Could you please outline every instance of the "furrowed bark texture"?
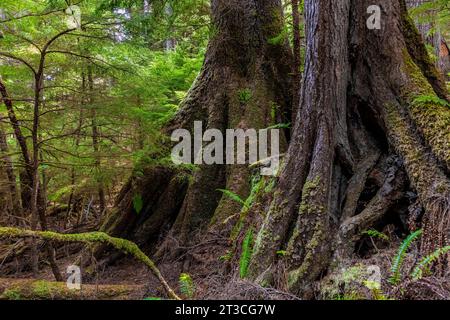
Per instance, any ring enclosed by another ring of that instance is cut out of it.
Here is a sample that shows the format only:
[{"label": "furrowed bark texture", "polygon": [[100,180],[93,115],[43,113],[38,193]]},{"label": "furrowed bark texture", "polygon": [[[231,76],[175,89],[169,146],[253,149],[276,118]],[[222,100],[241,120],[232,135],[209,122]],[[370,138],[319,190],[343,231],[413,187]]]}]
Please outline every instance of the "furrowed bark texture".
[{"label": "furrowed bark texture", "polygon": [[[408,16],[404,1],[305,1],[307,44],[306,63],[298,121],[273,201],[257,238],[250,268],[253,280],[288,288],[293,292],[310,299],[313,294],[313,284],[327,271],[333,258],[338,262],[353,252],[354,242],[361,238],[361,233],[383,217],[396,202],[404,196],[405,187],[409,184],[424,210],[422,224],[425,230],[421,249],[424,254],[448,243],[450,186],[449,177],[450,109],[436,103],[418,103],[416,98],[426,96],[448,99],[439,75],[429,59],[419,34]],[[381,171],[381,181],[365,206],[361,208],[362,195],[369,176],[374,170]],[[370,30],[366,24],[368,18],[367,7],[375,4],[381,7],[381,29]],[[287,250],[288,279],[274,279],[279,262],[276,252],[283,249]]]},{"label": "furrowed bark texture", "polygon": [[[289,118],[292,103],[291,98],[291,83],[288,75],[291,69],[291,54],[285,38],[274,41],[283,31],[283,17],[280,2],[275,0],[255,1],[229,1],[217,0],[211,2],[212,10],[212,20],[217,32],[209,44],[204,65],[196,86],[192,89],[192,94],[179,114],[186,122],[185,114],[199,108],[203,108],[200,117],[188,118],[188,126],[192,128],[192,120],[203,120],[206,129],[219,129],[224,133],[227,128],[254,129],[263,129]],[[194,175],[194,181],[190,186],[180,214],[175,225],[175,233],[180,234],[182,242],[209,223],[219,223],[240,210],[240,206],[216,190],[220,188],[231,190],[244,198],[248,196],[250,183],[249,170],[244,166],[204,165]],[[272,112],[272,108],[279,108],[274,118]],[[241,99],[244,92],[248,93],[247,99]]]},{"label": "furrowed bark texture", "polygon": [[[211,0],[212,21],[216,31],[209,43],[203,67],[199,75],[175,118],[163,130],[169,134],[176,129],[183,128],[193,132],[195,121],[202,121],[204,129],[218,129],[225,135],[225,129],[263,129],[275,124],[290,122],[292,103],[292,89],[290,75],[292,68],[292,53],[283,32],[284,21],[280,0]],[[240,210],[240,205],[224,196],[216,189],[229,189],[244,198],[249,194],[250,184],[250,172],[247,166],[205,165],[198,165],[187,188],[177,195],[181,200],[181,207],[171,208],[170,213],[176,218],[171,229],[171,235],[185,246],[193,240],[193,235],[201,233],[211,225],[217,225]],[[117,217],[108,219],[109,229],[115,235],[120,234],[122,226],[126,225],[131,230],[137,225],[137,237],[141,238],[156,230],[158,235],[161,230],[139,218],[138,224],[125,224],[126,217],[120,212],[116,212]],[[158,252],[163,255],[174,246],[166,242]],[[150,196],[151,189],[142,192],[145,198]],[[163,209],[155,209],[160,211],[160,215],[166,214]],[[133,196],[128,195],[123,199],[129,199]],[[117,221],[125,222],[117,225]],[[149,202],[144,201],[144,207]]]},{"label": "furrowed bark texture", "polygon": [[[237,223],[234,231],[241,236],[244,231],[240,226],[252,226],[258,232],[248,270],[251,280],[285,289],[305,298],[313,298],[316,281],[355,253],[355,243],[361,239],[363,231],[383,222],[390,215],[399,215],[398,203],[408,202],[418,210],[407,212],[412,226],[425,228],[420,249],[425,255],[449,243],[450,155],[450,109],[437,101],[448,98],[440,75],[430,60],[420,35],[408,15],[405,0],[322,0],[305,0],[305,8],[307,49],[300,101],[288,151],[279,176],[269,180],[275,184],[274,194],[261,196]],[[202,121],[204,129],[263,128],[290,118],[289,111],[292,107],[290,74],[292,70],[291,53],[285,41],[278,40],[283,28],[281,5],[277,0],[239,1],[212,0],[212,20],[217,30],[209,45],[202,71],[176,117],[164,130],[169,133],[180,127],[193,131],[194,121]],[[185,249],[194,243],[194,235],[208,229],[219,230],[228,238],[230,230],[221,222],[235,222],[234,216],[241,211],[241,206],[220,194],[217,189],[229,189],[244,199],[249,195],[251,173],[246,166],[199,165],[191,179],[176,179],[180,170],[154,167],[144,174],[138,187],[133,186],[133,178],[125,187],[118,200],[117,207],[105,224],[103,230],[116,236],[136,237],[138,243],[147,243],[161,233],[163,226],[171,226],[171,234],[159,249],[157,256],[164,256],[181,244]],[[381,29],[369,29],[367,8],[375,4],[381,8]],[[132,208],[133,199],[136,192],[143,196],[144,214],[136,215]],[[447,264],[446,257],[435,266],[437,271]],[[271,113],[275,104],[279,112],[274,118]],[[277,254],[281,249],[286,255]]]}]

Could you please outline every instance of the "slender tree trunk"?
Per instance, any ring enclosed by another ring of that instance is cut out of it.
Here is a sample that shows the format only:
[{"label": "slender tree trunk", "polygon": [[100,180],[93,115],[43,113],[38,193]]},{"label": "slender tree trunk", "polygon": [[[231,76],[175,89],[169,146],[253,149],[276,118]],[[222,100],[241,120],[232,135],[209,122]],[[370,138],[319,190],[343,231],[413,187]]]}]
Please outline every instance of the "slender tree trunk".
[{"label": "slender tree trunk", "polygon": [[[75,146],[77,150],[80,144],[81,136],[81,130],[83,125],[84,117],[84,110],[86,102],[86,76],[84,71],[81,75],[82,79],[81,89],[82,95],[79,106],[80,110],[79,113],[78,122],[75,134]],[[76,174],[75,165],[71,169],[71,191],[69,197],[66,218],[64,224],[64,229],[65,227],[72,209],[72,204],[74,196],[76,179]]]},{"label": "slender tree trunk", "polygon": [[1,122],[5,118],[2,116],[0,116],[0,152],[2,155],[0,158],[1,167],[5,168],[5,172],[8,180],[8,185],[10,201],[10,205],[11,213],[15,216],[23,217],[23,214],[19,198],[17,191],[16,178],[14,171],[13,163],[11,158],[9,155],[9,150],[5,132],[3,129],[3,125]]},{"label": "slender tree trunk", "polygon": [[[42,53],[39,68],[35,75],[34,90],[33,124],[32,129],[32,149],[33,153],[32,160],[32,176],[31,211],[31,230],[37,230],[38,224],[39,222],[43,231],[49,230],[46,219],[46,195],[43,193],[44,187],[41,183],[39,174],[40,160],[40,147],[39,136],[40,114],[40,110],[42,99],[43,83],[45,59],[45,53]],[[56,262],[54,249],[51,243],[47,242],[45,246],[52,271],[57,281],[62,281],[63,279]],[[37,245],[37,241],[33,239],[32,246],[32,265],[34,276],[37,277],[39,266]]]},{"label": "slender tree trunk", "polygon": [[99,132],[97,124],[97,118],[96,107],[92,105],[93,102],[94,86],[92,74],[92,69],[90,66],[88,69],[88,79],[90,96],[91,110],[91,121],[92,133],[92,140],[95,162],[94,166],[97,174],[98,193],[99,201],[100,214],[104,213],[106,206],[106,201],[102,175],[101,168],[101,158],[99,146]]},{"label": "slender tree trunk", "polygon": [[24,163],[25,172],[21,173],[20,177],[21,183],[21,192],[22,206],[25,211],[29,211],[31,208],[31,201],[32,179],[32,165],[30,156],[27,144],[26,139],[22,132],[19,121],[16,116],[13,106],[12,101],[9,96],[6,87],[0,79],[0,93],[7,110],[9,119],[15,135],[18,144],[20,148],[21,153]]}]

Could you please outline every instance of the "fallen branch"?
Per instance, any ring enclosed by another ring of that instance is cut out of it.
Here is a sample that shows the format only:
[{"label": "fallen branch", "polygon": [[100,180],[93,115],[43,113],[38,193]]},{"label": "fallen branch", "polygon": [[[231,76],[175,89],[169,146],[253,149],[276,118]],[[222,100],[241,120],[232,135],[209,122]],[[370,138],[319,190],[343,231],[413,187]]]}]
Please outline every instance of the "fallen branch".
[{"label": "fallen branch", "polygon": [[169,297],[177,300],[181,300],[175,292],[171,288],[163,277],[161,273],[152,260],[142,252],[136,244],[128,240],[112,237],[102,232],[96,232],[76,234],[63,234],[47,231],[34,231],[15,228],[10,228],[0,227],[0,238],[35,238],[54,241],[63,242],[99,243],[106,243],[111,245],[118,250],[133,256],[138,260],[144,263],[153,273],[158,279],[165,289]]}]

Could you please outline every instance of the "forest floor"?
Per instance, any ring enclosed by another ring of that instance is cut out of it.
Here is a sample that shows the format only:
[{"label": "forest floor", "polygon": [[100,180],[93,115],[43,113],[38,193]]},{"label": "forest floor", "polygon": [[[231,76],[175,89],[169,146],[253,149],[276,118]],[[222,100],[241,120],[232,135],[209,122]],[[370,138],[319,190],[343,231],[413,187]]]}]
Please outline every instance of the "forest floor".
[{"label": "forest floor", "polygon": [[[317,299],[404,299],[435,299],[450,298],[450,282],[439,279],[427,279],[412,286],[407,281],[394,288],[389,282],[392,264],[402,240],[391,231],[388,239],[368,239],[360,244],[359,250],[361,254],[344,263],[341,269],[324,276],[317,289]],[[238,273],[231,270],[236,261],[224,259],[230,248],[222,241],[215,241],[189,249],[177,259],[163,258],[156,262],[162,274],[172,288],[181,293],[179,275],[187,270],[193,281],[195,292],[191,297],[182,296],[183,298],[206,299],[238,299],[242,300],[267,299],[298,299],[284,290],[280,291],[269,288],[265,288],[240,278]],[[153,299],[166,297],[164,290],[159,281],[145,265],[131,257],[125,256],[114,250],[108,250],[105,255],[106,260],[96,262],[93,266],[94,273],[83,269],[82,282],[89,299]],[[31,287],[36,279],[53,284],[54,278],[50,266],[45,262],[41,263],[39,276],[34,277],[29,267],[29,250],[24,250],[18,256],[0,261],[0,298],[4,298],[8,288],[17,286],[16,282]],[[81,244],[57,246],[57,262],[61,273],[65,274],[67,267],[74,264],[83,248]],[[414,245],[405,257],[402,268],[402,276],[410,274],[417,260],[417,249]],[[21,298],[48,299],[48,296],[36,295],[27,289],[20,296]],[[367,280],[381,281],[381,289],[367,287]],[[74,298],[64,293],[51,295],[51,298]],[[10,246],[18,242],[13,241],[2,246]],[[40,261],[46,261],[45,257]]]}]

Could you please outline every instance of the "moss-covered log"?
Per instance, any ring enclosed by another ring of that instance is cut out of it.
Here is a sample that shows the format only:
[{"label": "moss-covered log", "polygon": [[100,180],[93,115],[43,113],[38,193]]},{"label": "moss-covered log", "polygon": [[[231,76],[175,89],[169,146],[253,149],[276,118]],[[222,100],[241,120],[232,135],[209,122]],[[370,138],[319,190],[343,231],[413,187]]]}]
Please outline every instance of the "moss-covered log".
[{"label": "moss-covered log", "polygon": [[36,238],[50,241],[65,242],[74,242],[90,244],[97,243],[103,243],[113,246],[114,248],[132,256],[147,266],[159,280],[169,297],[178,300],[180,299],[164,278],[159,270],[151,259],[142,252],[136,244],[128,240],[112,237],[102,232],[97,232],[78,234],[63,234],[47,231],[34,231],[15,228],[10,228],[0,227],[0,238]]},{"label": "moss-covered log", "polygon": [[81,285],[81,289],[69,289],[66,283],[62,282],[53,282],[41,280],[27,279],[14,279],[0,278],[0,300],[135,300],[144,298],[145,290],[145,286],[133,285]]}]

